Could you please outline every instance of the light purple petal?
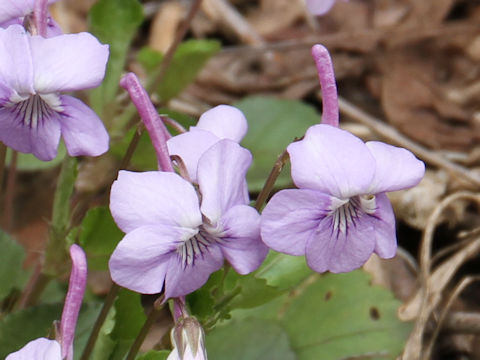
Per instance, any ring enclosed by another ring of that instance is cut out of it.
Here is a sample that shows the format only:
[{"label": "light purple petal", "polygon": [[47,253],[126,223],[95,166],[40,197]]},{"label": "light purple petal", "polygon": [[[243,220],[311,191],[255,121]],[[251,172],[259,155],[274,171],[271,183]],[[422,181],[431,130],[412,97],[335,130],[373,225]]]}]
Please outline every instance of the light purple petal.
[{"label": "light purple petal", "polygon": [[158,293],[162,291],[166,274],[169,269],[170,259],[176,256],[176,249],[181,243],[181,239],[192,235],[193,230],[169,226],[153,225],[151,226],[143,226],[128,233],[118,245],[112,255],[109,261],[109,267],[112,280],[121,286],[140,293],[151,294]]},{"label": "light purple petal", "polygon": [[3,121],[0,121],[0,141],[9,146],[15,150],[26,153],[31,153],[41,160],[46,161],[52,160],[56,156],[58,145],[60,138],[60,126],[58,116],[54,111],[48,116],[43,116],[39,119],[35,126],[25,122],[25,115],[14,111],[13,107],[7,108],[0,108],[0,117]]},{"label": "light purple petal", "polygon": [[246,134],[248,126],[247,120],[242,112],[238,109],[232,106],[224,105],[219,105],[202,114],[196,126],[190,128],[190,131],[196,131],[197,129],[201,129],[209,131],[221,139],[229,139],[239,143]]},{"label": "light purple petal", "polygon": [[[33,11],[34,5],[34,0],[2,0],[0,12],[0,23],[16,18],[22,17],[29,14]],[[59,0],[48,0],[49,5],[50,4],[55,2]]]},{"label": "light purple petal", "polygon": [[205,284],[211,274],[221,268],[225,262],[220,247],[216,244],[210,244],[207,251],[203,251],[202,254],[197,254],[193,264],[185,266],[181,260],[181,256],[177,253],[171,257],[168,266],[167,274],[165,282],[165,299],[182,296],[186,295],[198,289]]},{"label": "light purple petal", "polygon": [[33,67],[30,47],[28,41],[28,36],[24,28],[20,25],[13,25],[5,29],[0,29],[0,54],[2,54],[2,59],[0,62],[0,83],[4,86],[13,90],[21,97],[24,97],[34,93],[33,82]]},{"label": "light purple petal", "polygon": [[34,75],[34,82],[35,90],[40,93],[51,93],[63,91],[72,91],[85,89],[95,87],[99,85],[103,79],[109,52],[108,45],[103,45],[92,35],[88,33],[81,33],[77,34],[68,34],[47,38],[36,36],[29,37],[33,59]]},{"label": "light purple petal", "polygon": [[423,177],[425,172],[425,167],[424,163],[416,158],[411,152],[406,149],[375,141],[365,143],[375,159],[376,163],[376,168],[375,175],[369,189],[370,194],[401,190],[417,185]]},{"label": "light purple petal", "polygon": [[396,235],[395,218],[393,210],[390,201],[385,193],[376,194],[376,205],[377,209],[375,212],[374,216],[371,217],[374,222],[376,245],[375,243],[375,253],[379,255],[382,258],[388,259],[394,257],[396,253],[397,247]]},{"label": "light purple petal", "polygon": [[287,149],[290,156],[292,178],[297,187],[318,190],[332,195],[338,198],[346,199],[358,194],[366,194],[375,173],[375,161],[369,150],[361,140],[348,132],[329,125],[321,125],[309,127],[303,140],[290,144]]},{"label": "light purple petal", "polygon": [[202,197],[201,211],[214,225],[227,210],[235,205],[244,204],[248,204],[248,196],[246,180],[246,173],[251,163],[252,157],[251,153],[233,141],[225,139],[218,142],[207,150],[202,156],[199,161],[197,174],[199,187]]},{"label": "light purple petal", "polygon": [[315,15],[320,16],[318,15],[323,15],[330,11],[330,10],[333,6],[335,4],[336,0],[306,0],[307,7],[310,12]]},{"label": "light purple petal", "polygon": [[268,246],[274,250],[291,255],[304,255],[308,239],[315,234],[322,220],[328,214],[331,203],[330,196],[316,190],[298,189],[287,189],[276,193],[268,203],[262,212],[261,221],[261,233],[263,242]]},{"label": "light purple petal", "polygon": [[122,231],[129,232],[142,226],[163,224],[195,229],[202,223],[202,219],[198,202],[198,197],[192,185],[174,173],[156,171],[139,173],[120,170],[118,178],[112,185],[110,201],[110,208],[113,218]]},{"label": "light purple petal", "polygon": [[223,231],[221,246],[223,254],[227,260],[238,273],[243,274],[247,274],[257,269],[261,264],[265,258],[268,252],[267,246],[261,241],[260,232],[260,216],[254,208],[246,205],[238,205],[228,210],[225,215],[221,218],[221,227]]},{"label": "light purple petal", "polygon": [[39,338],[28,343],[21,349],[7,356],[5,360],[62,360],[61,350],[60,345],[57,341],[44,338]]},{"label": "light purple petal", "polygon": [[81,101],[71,96],[61,96],[61,101],[63,110],[59,118],[61,127],[62,136],[69,154],[72,156],[86,155],[87,156],[97,156],[103,154],[108,150],[109,142],[109,136],[102,122],[95,112]]},{"label": "light purple petal", "polygon": [[214,144],[220,140],[217,136],[208,131],[198,129],[193,132],[187,132],[170,138],[167,142],[168,151],[170,155],[176,155],[181,157],[188,171],[190,178],[193,182],[197,182],[197,172],[198,162],[203,153]]},{"label": "light purple petal", "polygon": [[375,247],[375,223],[369,215],[362,213],[360,217],[356,218],[353,224],[349,224],[345,232],[334,228],[332,216],[328,216],[321,221],[316,233],[311,236],[307,243],[306,250],[306,257],[309,267],[318,272],[330,271],[335,273],[348,272],[356,269],[360,267],[366,262],[373,252]]}]

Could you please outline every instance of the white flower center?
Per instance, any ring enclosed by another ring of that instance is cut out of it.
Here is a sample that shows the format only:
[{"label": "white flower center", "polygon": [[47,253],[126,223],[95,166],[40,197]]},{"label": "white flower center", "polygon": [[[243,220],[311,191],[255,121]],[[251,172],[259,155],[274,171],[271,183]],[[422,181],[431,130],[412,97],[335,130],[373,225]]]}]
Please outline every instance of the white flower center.
[{"label": "white flower center", "polygon": [[183,264],[184,268],[191,266],[195,264],[195,260],[199,257],[203,257],[208,250],[209,245],[216,242],[221,242],[220,238],[208,232],[202,225],[197,233],[193,236],[183,242],[177,249],[177,253],[180,255],[182,264]]},{"label": "white flower center", "polygon": [[12,111],[21,122],[23,125],[33,129],[37,128],[39,124],[41,125],[44,121],[50,117],[56,112],[63,111],[63,107],[61,105],[60,98],[55,94],[50,94],[42,95],[36,94],[25,98],[17,97],[10,99],[11,103],[10,107]]},{"label": "white flower center", "polygon": [[363,214],[373,214],[376,210],[376,200],[375,195],[364,195],[360,196],[357,196],[344,200],[332,198],[329,215],[332,216],[333,222],[333,227],[334,231],[346,234],[349,226],[354,225],[356,220]]}]

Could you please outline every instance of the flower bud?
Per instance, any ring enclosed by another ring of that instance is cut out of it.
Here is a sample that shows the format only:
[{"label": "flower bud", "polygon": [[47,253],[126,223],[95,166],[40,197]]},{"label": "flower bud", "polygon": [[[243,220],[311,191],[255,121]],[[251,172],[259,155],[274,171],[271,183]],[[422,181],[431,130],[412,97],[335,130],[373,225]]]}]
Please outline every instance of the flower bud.
[{"label": "flower bud", "polygon": [[206,360],[207,356],[204,342],[205,334],[200,324],[194,317],[188,317],[178,321],[171,333],[171,340],[174,348],[166,360]]}]

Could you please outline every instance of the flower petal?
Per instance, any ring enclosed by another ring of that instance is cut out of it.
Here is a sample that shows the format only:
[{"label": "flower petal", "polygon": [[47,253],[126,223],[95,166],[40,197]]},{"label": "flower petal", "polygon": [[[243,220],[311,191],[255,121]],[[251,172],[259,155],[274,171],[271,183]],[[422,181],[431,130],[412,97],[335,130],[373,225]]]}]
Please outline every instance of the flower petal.
[{"label": "flower petal", "polygon": [[72,156],[86,155],[87,156],[97,156],[103,154],[108,150],[109,142],[109,136],[102,122],[95,112],[81,101],[71,96],[62,96],[60,97],[63,108],[60,118],[61,131],[68,153]]},{"label": "flower petal", "polygon": [[202,114],[196,126],[190,128],[190,131],[194,131],[197,129],[201,129],[209,131],[221,139],[229,139],[239,143],[246,134],[248,126],[247,120],[242,111],[232,106],[224,105],[219,105]]},{"label": "flower petal", "polygon": [[395,218],[393,210],[390,201],[385,193],[376,194],[376,204],[377,208],[373,216],[371,217],[374,222],[376,244],[374,252],[382,258],[387,259],[394,257],[396,253],[397,247],[396,235]]},{"label": "flower petal", "polygon": [[110,209],[113,217],[118,226],[125,232],[129,232],[141,226],[162,224],[195,229],[202,223],[201,213],[199,209],[198,198],[193,186],[175,173],[159,172],[158,171],[138,173],[120,170],[118,178],[112,185],[110,201]]},{"label": "flower petal", "polygon": [[292,178],[297,187],[318,190],[341,199],[346,199],[353,196],[366,193],[375,173],[375,161],[369,150],[361,140],[348,132],[331,126],[319,124],[309,128],[303,140],[290,144],[287,149],[290,156]]},{"label": "flower petal", "polygon": [[0,141],[15,150],[26,153],[31,153],[41,160],[46,161],[52,160],[56,156],[58,145],[60,138],[60,130],[59,117],[57,113],[53,112],[49,115],[39,119],[35,126],[31,126],[31,124],[25,124],[25,118],[21,112],[15,111],[15,107],[5,108],[0,108],[0,117],[3,121],[0,121]]},{"label": "flower petal", "polygon": [[[0,23],[16,18],[22,17],[27,15],[33,12],[34,4],[34,0],[2,0],[2,4],[0,12]],[[59,0],[48,0],[49,5],[50,4],[55,2]]]},{"label": "flower petal", "polygon": [[320,223],[328,214],[331,203],[330,196],[316,190],[300,189],[287,189],[276,193],[268,203],[262,213],[261,220],[261,234],[263,242],[273,250],[291,255],[304,255],[308,239],[315,234]]},{"label": "flower petal", "polygon": [[193,263],[185,267],[178,253],[171,257],[168,267],[165,283],[165,299],[182,296],[186,295],[198,289],[205,284],[211,274],[221,268],[225,262],[220,247],[216,244],[209,244],[208,251],[205,251],[200,255],[196,257]]},{"label": "flower petal", "polygon": [[44,338],[38,338],[38,339],[31,341],[27,344],[21,349],[7,356],[5,360],[62,360],[61,350],[60,345],[57,341]]},{"label": "flower petal", "polygon": [[268,252],[267,246],[261,241],[260,232],[260,215],[255,209],[247,205],[239,205],[230,208],[220,220],[223,231],[221,246],[223,254],[227,260],[238,273],[243,274],[247,274],[257,269],[261,264],[265,258]]},{"label": "flower petal", "polygon": [[80,33],[78,34],[66,34],[48,38],[44,38],[40,36],[34,36],[30,37],[30,42],[33,60],[35,90],[40,93],[51,93],[63,91],[72,91],[90,88],[98,86],[104,78],[106,65],[109,53],[108,45],[103,45],[92,35],[88,33]]},{"label": "flower petal", "polygon": [[187,132],[170,138],[167,142],[168,151],[170,155],[176,155],[181,157],[188,171],[190,178],[193,182],[197,182],[197,172],[198,162],[203,153],[214,144],[220,140],[217,136],[208,131],[198,129],[193,132]]},{"label": "flower petal", "polygon": [[336,0],[306,0],[307,7],[310,12],[315,15],[320,16],[318,15],[323,15],[330,11],[330,10],[333,6],[335,4]]},{"label": "flower petal", "polygon": [[328,216],[321,221],[316,233],[311,236],[307,243],[306,250],[306,257],[309,267],[318,272],[330,271],[335,273],[348,272],[361,267],[368,259],[373,252],[375,247],[375,227],[376,222],[372,221],[372,217],[366,214],[362,213],[354,222],[349,224],[345,232],[334,228],[332,216]]},{"label": "flower petal", "polygon": [[209,220],[214,225],[226,211],[235,205],[243,204],[247,204],[249,200],[246,179],[246,173],[251,163],[252,157],[250,152],[231,140],[226,139],[218,142],[207,150],[202,156],[199,161],[197,173],[199,187],[202,195],[201,211]]},{"label": "flower petal", "polygon": [[375,159],[376,163],[376,169],[374,177],[368,193],[373,194],[399,190],[415,186],[420,182],[424,175],[425,171],[425,167],[424,163],[416,158],[411,152],[406,149],[375,141],[365,143]]},{"label": "flower petal", "polygon": [[109,261],[109,267],[111,275],[113,281],[121,286],[140,293],[151,294],[158,293],[162,291],[166,274],[169,269],[170,259],[176,256],[176,250],[183,237],[187,237],[191,235],[192,230],[169,226],[155,225],[150,226],[144,226],[129,232],[117,246],[112,255]]},{"label": "flower petal", "polygon": [[[4,86],[13,90],[21,97],[25,97],[34,93],[33,82],[33,67],[30,47],[28,41],[29,36],[21,25],[13,25],[5,29],[0,29],[0,54],[2,54],[2,61],[0,61],[0,83]],[[2,90],[2,98],[4,92]]]}]

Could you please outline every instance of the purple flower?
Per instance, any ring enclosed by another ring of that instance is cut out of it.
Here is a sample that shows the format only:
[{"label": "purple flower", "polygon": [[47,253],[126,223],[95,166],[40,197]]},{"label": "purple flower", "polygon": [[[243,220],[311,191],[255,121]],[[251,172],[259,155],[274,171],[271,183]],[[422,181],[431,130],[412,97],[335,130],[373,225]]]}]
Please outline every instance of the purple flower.
[{"label": "purple flower", "polygon": [[108,57],[108,46],[100,44],[96,38],[87,33],[61,35],[50,38],[29,35],[20,25],[14,25],[0,30],[0,141],[20,152],[32,153],[41,160],[52,160],[56,155],[61,134],[69,154],[73,156],[84,155],[97,156],[108,150],[108,135],[101,120],[91,109],[78,99],[60,93],[90,88],[98,86],[104,77],[106,64]]},{"label": "purple flower", "polygon": [[[39,0],[2,0],[2,6],[0,10],[0,28],[6,28],[11,25],[16,24],[22,25],[26,16],[30,16],[34,10],[35,2]],[[47,37],[57,36],[63,33],[57,23],[52,18],[49,14],[46,20],[47,24],[46,33]],[[50,4],[55,2],[59,0],[42,0],[40,1],[45,1]]]},{"label": "purple flower", "polygon": [[74,244],[70,248],[70,254],[72,261],[72,269],[69,283],[69,287],[64,307],[60,324],[60,337],[58,341],[44,338],[36,339],[30,342],[21,349],[7,356],[6,360],[73,360],[73,344],[76,324],[85,291],[87,276],[87,263],[85,254],[79,246]]},{"label": "purple flower", "polygon": [[168,150],[171,155],[177,155],[181,157],[188,171],[191,180],[196,182],[196,175],[198,162],[203,153],[214,144],[223,139],[229,139],[239,143],[243,138],[247,131],[247,121],[243,113],[238,109],[234,107],[226,105],[219,105],[202,114],[196,126],[192,126],[188,132],[175,136],[167,141]]},{"label": "purple flower", "polygon": [[113,253],[109,263],[112,279],[119,285],[141,293],[159,293],[164,289],[166,299],[185,295],[201,287],[207,280],[210,274],[222,267],[225,258],[239,274],[245,274],[255,270],[260,265],[267,253],[267,249],[260,239],[260,217],[257,211],[248,205],[248,194],[245,184],[245,174],[251,162],[251,154],[232,140],[226,139],[217,142],[200,156],[196,173],[201,201],[195,187],[173,172],[153,172],[137,173],[121,171],[111,190],[110,209],[117,224],[126,234]]},{"label": "purple flower", "polygon": [[309,128],[303,140],[289,145],[287,149],[291,160],[291,173],[293,181],[299,189],[284,190],[274,195],[263,211],[261,232],[263,241],[274,250],[292,255],[305,255],[308,265],[315,271],[347,272],[362,266],[373,252],[384,258],[392,258],[396,251],[395,219],[391,205],[385,193],[415,186],[424,176],[424,163],[415,158],[413,154],[407,150],[375,141],[365,143],[361,140],[348,132],[329,125],[320,124]]}]

